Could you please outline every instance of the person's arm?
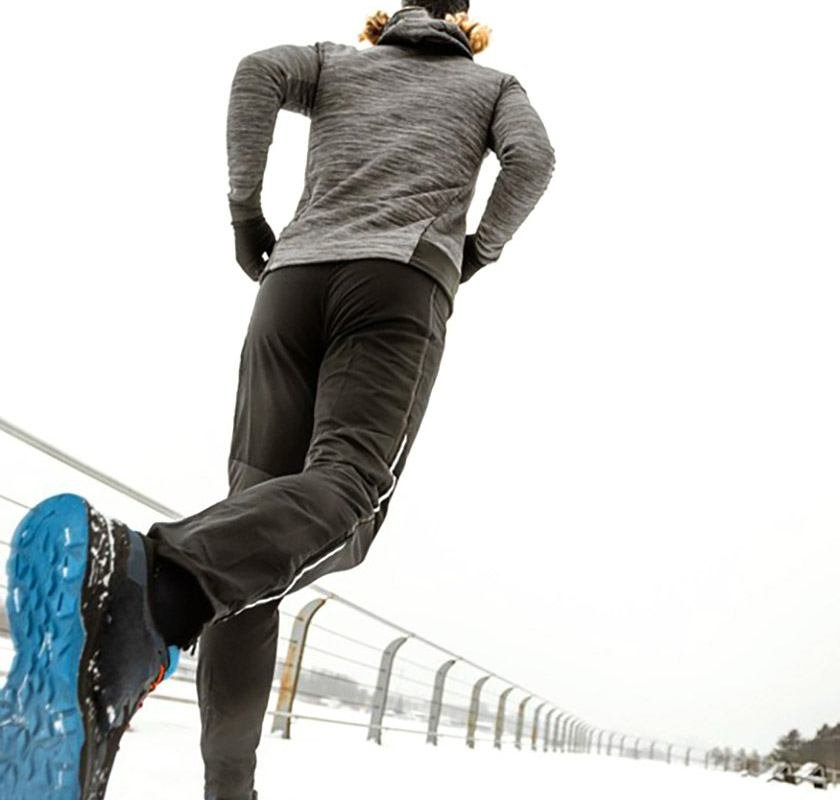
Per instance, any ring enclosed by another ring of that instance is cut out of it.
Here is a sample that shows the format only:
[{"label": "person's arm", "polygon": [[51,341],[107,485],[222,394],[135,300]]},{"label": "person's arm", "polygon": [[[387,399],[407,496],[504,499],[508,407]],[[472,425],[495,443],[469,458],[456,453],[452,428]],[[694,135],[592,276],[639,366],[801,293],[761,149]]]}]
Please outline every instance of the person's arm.
[{"label": "person's arm", "polygon": [[488,145],[498,157],[501,167],[485,209],[475,233],[468,236],[465,245],[466,280],[481,267],[498,260],[504,247],[531,212],[546,189],[554,172],[555,154],[542,120],[531,104],[525,90],[515,76],[508,76],[501,88],[488,134]]},{"label": "person's arm", "polygon": [[230,188],[228,198],[232,221],[237,222],[258,218],[262,215],[261,204],[261,191],[269,147],[272,142],[277,113],[282,108],[309,116],[314,102],[321,66],[320,44],[310,45],[281,45],[251,53],[240,60],[232,82],[227,119],[227,148]]}]

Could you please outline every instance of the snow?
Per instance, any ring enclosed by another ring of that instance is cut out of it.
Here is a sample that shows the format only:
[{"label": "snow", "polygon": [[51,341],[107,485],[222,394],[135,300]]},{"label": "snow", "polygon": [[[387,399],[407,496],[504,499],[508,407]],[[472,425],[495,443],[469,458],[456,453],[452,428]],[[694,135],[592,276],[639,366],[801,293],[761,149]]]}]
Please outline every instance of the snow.
[{"label": "snow", "polygon": [[[709,800],[786,797],[801,791],[813,792],[813,787],[763,783],[738,774],[625,758],[514,749],[509,743],[499,751],[487,742],[479,742],[474,750],[467,749],[462,738],[443,740],[438,747],[426,744],[424,736],[384,731],[382,746],[366,740],[365,728],[293,719],[291,740],[270,734],[270,716],[266,720],[257,758],[256,786],[262,800],[284,797],[340,798],[347,800],[391,797],[397,789],[401,800],[466,795],[488,798],[508,798],[526,793],[573,797],[577,800],[629,797],[650,800]],[[109,785],[109,796],[126,800],[145,800],[149,797],[201,797],[203,787],[203,769],[199,747],[198,706],[161,699],[165,688],[171,696],[194,697],[194,686],[167,681],[146,702],[132,720],[132,728],[124,735]],[[296,710],[303,714],[324,714],[325,708],[303,704]]]},{"label": "snow", "polygon": [[[525,794],[572,797],[576,800],[604,800],[630,798],[644,800],[739,800],[784,798],[815,791],[811,786],[761,782],[754,778],[703,768],[701,763],[686,767],[676,756],[672,766],[660,761],[558,752],[531,749],[528,739],[518,751],[507,735],[501,750],[494,749],[487,720],[480,725],[475,749],[469,749],[464,742],[464,729],[441,726],[438,747],[425,743],[425,722],[385,715],[382,746],[366,740],[368,715],[342,706],[302,702],[299,698],[293,711],[304,717],[330,718],[333,722],[293,718],[290,740],[270,732],[272,716],[266,717],[257,758],[256,786],[262,800],[291,796],[309,796],[324,800],[373,800],[392,796],[398,786],[400,800],[418,800],[433,797],[451,798],[465,793],[484,798],[508,798]],[[146,700],[123,737],[109,784],[108,798],[123,800],[146,800],[150,797],[200,798],[203,790],[203,766],[199,748],[200,722],[194,684],[182,675],[162,683]],[[10,642],[0,649],[0,669],[8,669],[11,664]],[[274,709],[277,695],[273,690],[268,707]],[[388,727],[417,731],[396,732]]]},{"label": "snow", "polygon": [[[643,800],[744,800],[796,796],[797,792],[814,792],[812,786],[761,782],[755,778],[703,768],[702,763],[686,767],[676,755],[673,764],[625,757],[544,751],[541,738],[538,751],[532,751],[527,733],[521,751],[515,748],[510,734],[506,734],[501,751],[492,746],[491,721],[480,721],[475,749],[466,747],[463,728],[441,726],[438,747],[425,742],[425,720],[385,715],[382,746],[366,740],[369,715],[341,705],[311,703],[296,699],[294,714],[332,720],[292,719],[290,740],[270,732],[272,716],[267,714],[257,755],[256,787],[262,800],[291,796],[309,796],[324,800],[368,800],[393,796],[396,787],[402,800],[424,800],[430,796],[448,798],[467,793],[484,798],[504,798],[535,793],[571,797],[577,800],[607,800],[626,797]],[[108,797],[123,800],[146,800],[150,797],[199,798],[203,793],[203,765],[199,748],[200,722],[195,685],[183,671],[157,687],[136,713],[120,747],[109,784]],[[11,667],[11,645],[6,639],[0,648],[0,670]],[[267,708],[275,709],[276,686]]]}]

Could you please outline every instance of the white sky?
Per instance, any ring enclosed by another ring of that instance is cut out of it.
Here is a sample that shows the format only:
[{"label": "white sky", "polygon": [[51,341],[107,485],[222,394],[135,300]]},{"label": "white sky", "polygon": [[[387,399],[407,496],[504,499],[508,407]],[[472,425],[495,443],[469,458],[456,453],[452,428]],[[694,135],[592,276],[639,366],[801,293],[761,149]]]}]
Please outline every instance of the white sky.
[{"label": "white sky", "polygon": [[[540,692],[597,725],[685,743],[769,748],[786,729],[840,721],[837,573],[840,568],[840,374],[837,369],[840,293],[840,109],[838,102],[840,11],[837,4],[734,0],[552,3],[526,14],[521,4],[476,0],[472,16],[493,28],[491,46],[475,60],[518,76],[545,123],[557,154],[556,174],[543,200],[497,261],[461,288],[433,398],[382,530],[364,565],[319,582]],[[149,1],[131,6],[100,2],[16,4],[5,10],[0,46],[3,91],[0,328],[3,351],[2,416],[188,514],[224,497],[238,357],[257,287],[236,266],[226,201],[225,119],[230,80],[241,55],[279,43],[352,42],[376,4],[321,2],[316,7],[252,1],[231,4]],[[302,187],[308,120],[281,113],[265,179],[264,210],[276,233],[291,218]],[[0,443],[0,491],[27,501],[81,485],[67,472],[47,481],[43,457],[24,457],[7,440]],[[140,529],[156,518],[87,483],[91,500]],[[498,169],[489,158],[467,224],[474,231]],[[13,526],[19,512],[3,508],[4,525]]]}]

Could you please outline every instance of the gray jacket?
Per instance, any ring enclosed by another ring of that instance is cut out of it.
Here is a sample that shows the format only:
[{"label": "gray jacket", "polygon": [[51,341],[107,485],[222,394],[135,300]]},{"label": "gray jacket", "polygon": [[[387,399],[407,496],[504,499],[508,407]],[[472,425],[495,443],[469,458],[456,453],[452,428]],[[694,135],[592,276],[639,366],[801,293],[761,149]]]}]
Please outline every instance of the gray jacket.
[{"label": "gray jacket", "polygon": [[545,191],[555,168],[554,151],[542,122],[516,77],[476,63],[465,34],[453,23],[432,17],[420,6],[406,6],[393,13],[376,45],[362,48],[325,41],[306,46],[281,45],[249,54],[239,62],[232,83],[227,124],[230,211],[234,220],[258,216],[265,166],[279,108],[296,111],[311,119],[304,189],[293,218],[281,231],[265,270],[291,264],[355,258],[382,257],[413,265],[438,280],[453,302],[460,280],[467,213],[483,159],[493,150],[501,167],[474,238],[479,264],[493,263]]}]

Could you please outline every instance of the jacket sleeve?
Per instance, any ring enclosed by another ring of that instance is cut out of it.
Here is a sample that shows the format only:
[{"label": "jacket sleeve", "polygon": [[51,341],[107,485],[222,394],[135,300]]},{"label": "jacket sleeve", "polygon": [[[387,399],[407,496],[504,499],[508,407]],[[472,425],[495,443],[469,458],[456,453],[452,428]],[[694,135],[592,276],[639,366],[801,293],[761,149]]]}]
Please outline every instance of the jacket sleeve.
[{"label": "jacket sleeve", "polygon": [[484,212],[475,233],[475,255],[480,266],[497,261],[504,247],[534,208],[550,182],[555,167],[555,154],[542,121],[530,102],[526,92],[515,76],[508,76],[501,88],[494,111],[488,136],[488,144],[498,157],[501,167]]},{"label": "jacket sleeve", "polygon": [[282,108],[309,116],[312,110],[320,73],[321,61],[321,42],[311,45],[281,45],[249,54],[240,60],[232,82],[227,119],[227,152],[230,187],[228,197],[231,216],[234,221],[258,217],[261,213],[261,190],[269,147],[272,142],[277,113]]}]

